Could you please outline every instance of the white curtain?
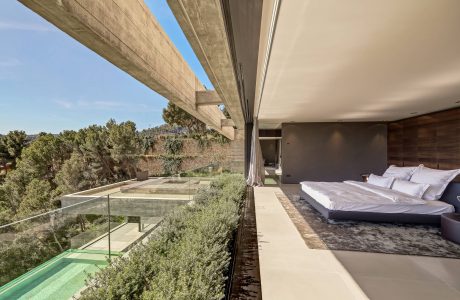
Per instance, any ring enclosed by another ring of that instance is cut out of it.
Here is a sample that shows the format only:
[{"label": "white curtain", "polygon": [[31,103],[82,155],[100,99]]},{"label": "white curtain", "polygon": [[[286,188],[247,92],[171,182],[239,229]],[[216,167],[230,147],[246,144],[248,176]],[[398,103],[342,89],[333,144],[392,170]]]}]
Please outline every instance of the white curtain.
[{"label": "white curtain", "polygon": [[263,161],[261,148],[259,138],[258,120],[254,120],[251,144],[250,166],[247,181],[248,186],[263,186],[265,175],[264,163]]}]

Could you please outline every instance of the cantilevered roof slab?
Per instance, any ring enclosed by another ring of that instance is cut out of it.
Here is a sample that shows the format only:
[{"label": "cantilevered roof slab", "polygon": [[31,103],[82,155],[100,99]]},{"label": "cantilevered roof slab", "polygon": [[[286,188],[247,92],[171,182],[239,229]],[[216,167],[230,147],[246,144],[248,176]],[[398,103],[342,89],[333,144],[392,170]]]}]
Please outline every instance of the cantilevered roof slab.
[{"label": "cantilevered roof slab", "polygon": [[130,0],[20,0],[19,1],[74,38],[161,95],[230,139],[234,139],[234,128],[230,126],[222,126],[222,120],[226,118],[217,106],[196,106],[196,92],[205,89],[154,17],[143,1]]},{"label": "cantilevered roof slab", "polygon": [[244,127],[244,119],[238,91],[238,86],[235,75],[232,60],[231,53],[228,42],[223,13],[220,1],[212,0],[167,0],[168,4],[173,12],[177,20],[214,87],[221,98],[231,116],[238,128]]},{"label": "cantilevered roof slab", "polygon": [[[306,1],[281,1],[275,25],[271,50],[268,61],[258,117],[262,128],[273,128],[284,122],[389,121],[458,106],[460,98],[460,1],[452,0],[350,1],[330,0],[310,0]],[[262,30],[270,25],[271,16],[262,16],[267,21]],[[264,5],[274,3],[279,1],[264,1]],[[259,77],[256,83],[264,82]],[[257,66],[262,69],[263,64]]]},{"label": "cantilevered roof slab", "polygon": [[169,5],[192,47],[228,111],[236,127],[242,129],[245,122],[252,122],[256,75],[262,0],[167,0]]}]

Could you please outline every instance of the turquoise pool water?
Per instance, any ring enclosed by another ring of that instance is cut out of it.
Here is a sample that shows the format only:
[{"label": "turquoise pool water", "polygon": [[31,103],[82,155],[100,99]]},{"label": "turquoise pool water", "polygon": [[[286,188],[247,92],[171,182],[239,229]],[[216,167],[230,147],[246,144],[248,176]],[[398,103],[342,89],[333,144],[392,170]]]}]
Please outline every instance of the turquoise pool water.
[{"label": "turquoise pool water", "polygon": [[84,287],[85,281],[89,274],[93,274],[99,270],[107,266],[107,254],[100,251],[87,251],[69,250],[5,285],[0,288],[0,300],[6,299],[10,300],[14,299],[67,300]]}]

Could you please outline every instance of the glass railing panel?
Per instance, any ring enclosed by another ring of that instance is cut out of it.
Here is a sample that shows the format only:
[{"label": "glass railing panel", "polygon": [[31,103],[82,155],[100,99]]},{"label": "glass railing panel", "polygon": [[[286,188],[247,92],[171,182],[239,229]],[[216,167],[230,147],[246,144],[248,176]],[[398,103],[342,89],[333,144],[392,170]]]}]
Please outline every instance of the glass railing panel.
[{"label": "glass railing panel", "polygon": [[[69,253],[81,250],[87,250],[89,246],[108,233],[108,226],[107,205],[102,196],[81,201],[77,201],[62,208],[14,222],[0,227],[0,286],[3,286],[21,276],[31,276],[43,269],[56,258],[66,257]],[[39,279],[31,277],[34,284],[40,283]],[[0,287],[0,298],[2,298],[2,291]],[[30,280],[25,277],[20,280]],[[109,248],[105,246],[106,253]]]}]

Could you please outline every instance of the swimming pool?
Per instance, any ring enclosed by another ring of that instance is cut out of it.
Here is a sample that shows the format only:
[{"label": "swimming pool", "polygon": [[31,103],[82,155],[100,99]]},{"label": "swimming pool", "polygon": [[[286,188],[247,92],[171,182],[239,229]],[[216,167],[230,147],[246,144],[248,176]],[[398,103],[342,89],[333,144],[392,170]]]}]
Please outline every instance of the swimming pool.
[{"label": "swimming pool", "polygon": [[[84,287],[89,274],[93,274],[108,265],[107,259],[108,255],[107,251],[87,250],[75,250],[71,249],[66,251],[1,287],[0,288],[0,300],[7,299],[29,299],[66,300],[70,298]],[[118,252],[112,255],[119,255]]]}]

